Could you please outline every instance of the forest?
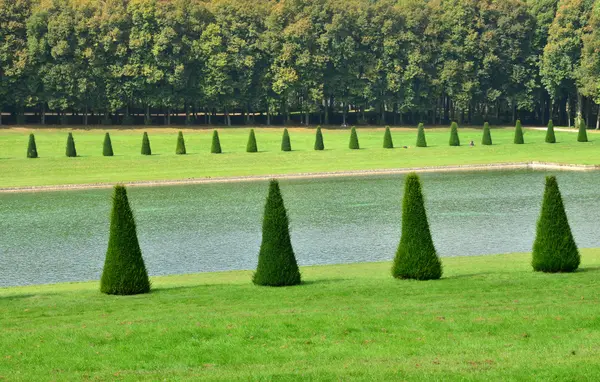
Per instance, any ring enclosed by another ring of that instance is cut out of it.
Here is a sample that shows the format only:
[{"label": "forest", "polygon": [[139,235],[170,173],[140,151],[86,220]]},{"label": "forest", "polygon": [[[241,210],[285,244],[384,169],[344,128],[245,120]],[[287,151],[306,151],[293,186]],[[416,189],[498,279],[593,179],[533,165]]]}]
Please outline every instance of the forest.
[{"label": "forest", "polygon": [[473,125],[514,123],[517,118],[528,124],[545,125],[550,118],[558,125],[570,126],[582,119],[592,128],[600,125],[600,0],[160,0],[0,0],[0,124],[149,124],[237,124],[325,124],[386,125],[446,124],[452,121]]}]

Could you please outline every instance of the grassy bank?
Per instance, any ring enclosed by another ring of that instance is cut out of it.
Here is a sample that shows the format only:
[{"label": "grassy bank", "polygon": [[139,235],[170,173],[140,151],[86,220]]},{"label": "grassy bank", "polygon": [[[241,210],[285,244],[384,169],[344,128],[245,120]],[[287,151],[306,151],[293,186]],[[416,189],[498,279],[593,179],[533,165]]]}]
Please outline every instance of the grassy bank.
[{"label": "grassy bank", "polygon": [[[575,133],[557,131],[557,144],[544,143],[545,131],[525,130],[525,145],[513,145],[513,128],[492,130],[493,146],[480,146],[482,130],[460,128],[461,147],[448,147],[449,129],[443,128],[426,130],[429,148],[415,148],[416,129],[392,129],[395,147],[406,146],[410,148],[383,149],[383,129],[367,128],[358,130],[361,150],[348,150],[350,130],[324,130],[325,151],[313,151],[315,129],[290,129],[293,152],[280,152],[282,129],[256,129],[259,153],[245,153],[248,129],[221,129],[220,134],[224,154],[210,154],[211,130],[184,130],[188,155],[175,156],[177,129],[156,129],[149,130],[153,156],[140,156],[143,130],[110,130],[116,157],[101,157],[104,130],[75,130],[74,134],[79,158],[65,158],[67,130],[45,129],[41,130],[11,129],[0,129],[0,187],[7,187],[182,179],[208,177],[284,174],[311,172],[381,169],[468,164],[483,164],[507,162],[544,161],[577,164],[600,164],[597,135],[590,132],[590,143],[577,143]],[[35,132],[40,159],[25,159],[29,132]],[[467,146],[470,139],[476,143],[475,147]]]},{"label": "grassy bank", "polygon": [[476,380],[596,380],[600,374],[600,319],[597,314],[600,304],[600,249],[582,250],[582,269],[574,274],[541,274],[530,271],[530,255],[522,254],[444,259],[445,272],[443,280],[427,282],[400,281],[390,278],[390,263],[356,264],[302,268],[305,285],[288,288],[263,288],[250,285],[250,272],[230,272],[154,278],[154,292],[149,295],[122,297],[100,295],[97,282],[0,289],[0,380],[200,380],[351,380],[429,380],[433,379]]}]

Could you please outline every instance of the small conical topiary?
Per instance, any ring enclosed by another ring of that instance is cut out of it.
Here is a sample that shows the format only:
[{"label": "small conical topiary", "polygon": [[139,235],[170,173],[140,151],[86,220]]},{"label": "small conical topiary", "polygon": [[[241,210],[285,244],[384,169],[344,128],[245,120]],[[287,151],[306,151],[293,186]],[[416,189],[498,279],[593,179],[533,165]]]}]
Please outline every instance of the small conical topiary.
[{"label": "small conical topiary", "polygon": [[106,132],[103,144],[103,156],[114,156],[113,147],[112,149],[112,144],[110,136],[108,132]]},{"label": "small conical topiary", "polygon": [[535,241],[533,246],[532,261],[532,265],[535,271],[552,272],[571,272],[576,270],[580,263],[580,256],[576,244],[572,235],[557,182],[556,177],[552,176],[547,176],[541,213],[537,223],[537,228]]},{"label": "small conical topiary", "polygon": [[358,138],[355,127],[352,127],[351,130],[351,134],[349,144],[349,148],[355,150],[361,149],[360,148]]},{"label": "small conical topiary", "polygon": [[315,138],[314,150],[324,150],[324,142],[323,137],[320,126],[317,126],[317,128]]},{"label": "small conical topiary", "polygon": [[548,143],[556,143],[553,121],[551,120],[549,120],[546,133],[545,142]]},{"label": "small conical topiary", "polygon": [[141,154],[144,155],[152,155],[149,138],[147,132],[144,132],[143,135],[142,145],[141,150]]},{"label": "small conical topiary", "polygon": [[282,151],[292,151],[291,147],[291,143],[289,135],[287,128],[284,128],[282,137],[281,148]]},{"label": "small conical topiary", "polygon": [[394,147],[392,138],[389,126],[386,126],[384,135],[383,144],[383,148],[388,149],[393,149]]},{"label": "small conical topiary", "polygon": [[66,147],[66,156],[69,157],[77,157],[77,154],[74,139],[72,133],[69,133],[68,135]]},{"label": "small conical topiary", "polygon": [[487,122],[484,123],[482,141],[482,145],[492,145],[492,141],[489,123]]},{"label": "small conical topiary", "polygon": [[577,141],[580,142],[588,142],[587,131],[586,122],[582,119],[584,118],[579,118],[579,124],[578,129],[579,127]]},{"label": "small conical topiary", "polygon": [[451,127],[449,143],[450,146],[460,146],[460,142],[458,134],[458,125],[456,122],[452,122]]},{"label": "small conical topiary", "polygon": [[254,129],[250,129],[249,135],[247,143],[246,152],[253,153],[258,151],[256,139]]},{"label": "small conical topiary", "polygon": [[176,155],[184,155],[187,153],[186,150],[185,142],[182,131],[179,131],[178,134],[176,148]]},{"label": "small conical topiary", "polygon": [[418,147],[427,147],[427,142],[426,140],[424,128],[424,124],[423,123],[419,123],[418,128],[417,140],[416,145]]},{"label": "small conical topiary", "polygon": [[521,122],[520,120],[517,120],[515,128],[514,140],[514,144],[524,144],[523,132]]},{"label": "small conical topiary", "polygon": [[211,148],[211,153],[215,154],[219,154],[222,153],[219,136],[217,130],[215,130],[213,131]]},{"label": "small conical topiary", "polygon": [[115,185],[113,196],[113,206],[111,214],[108,247],[100,283],[100,289],[102,293],[121,295],[130,295],[150,292],[150,283],[142,255],[137,236],[135,220],[127,198],[126,188],[121,185]]},{"label": "small conical topiary", "polygon": [[265,206],[262,230],[262,240],[259,253],[257,269],[253,276],[253,283],[258,285],[271,286],[283,286],[296,285],[301,283],[301,277],[292,246],[289,230],[289,222],[283,200],[277,180],[270,180],[269,191]]},{"label": "small conical topiary", "polygon": [[35,138],[33,133],[32,132],[29,136],[28,146],[27,151],[27,158],[38,158],[38,154],[37,149]]},{"label": "small conical topiary", "polygon": [[442,266],[435,249],[428,224],[420,180],[416,173],[407,174],[402,207],[402,220],[401,237],[392,268],[392,273],[395,278],[424,280],[439,279],[442,274]]}]

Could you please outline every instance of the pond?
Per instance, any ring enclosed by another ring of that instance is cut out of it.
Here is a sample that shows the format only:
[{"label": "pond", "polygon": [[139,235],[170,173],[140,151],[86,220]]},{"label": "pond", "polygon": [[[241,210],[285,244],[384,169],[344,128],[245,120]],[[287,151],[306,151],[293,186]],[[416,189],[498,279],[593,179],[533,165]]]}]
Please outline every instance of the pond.
[{"label": "pond", "polygon": [[[150,275],[162,275],[255,268],[260,243],[262,212],[267,191],[267,182],[228,183],[161,187],[130,187],[129,196],[137,221],[140,244]],[[9,286],[99,279],[107,244],[112,189],[97,190],[0,194],[0,286]],[[290,217],[293,245],[300,265],[385,261],[393,258],[399,239],[404,175],[285,180],[280,183]],[[530,251],[543,192],[545,172],[523,170],[458,173],[430,173],[421,175],[433,238],[440,257],[465,256]],[[575,239],[580,247],[600,247],[596,221],[600,215],[600,199],[596,195],[600,181],[600,172],[558,172],[558,178]]]}]

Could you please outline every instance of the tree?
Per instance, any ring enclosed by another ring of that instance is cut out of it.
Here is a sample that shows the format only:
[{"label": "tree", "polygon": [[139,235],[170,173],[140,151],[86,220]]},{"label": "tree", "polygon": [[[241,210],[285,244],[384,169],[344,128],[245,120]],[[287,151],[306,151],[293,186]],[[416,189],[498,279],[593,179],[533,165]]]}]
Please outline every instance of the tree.
[{"label": "tree", "polygon": [[600,129],[600,55],[597,54],[600,50],[600,2],[596,1],[590,16],[588,26],[584,31],[582,38],[583,42],[582,54],[579,69],[577,73],[577,83],[580,90],[583,95],[592,99],[598,106],[597,111],[596,130]]},{"label": "tree", "polygon": [[442,274],[442,266],[435,249],[431,235],[425,209],[420,180],[416,173],[407,174],[402,207],[402,220],[401,237],[392,268],[392,273],[395,278],[424,280],[439,279]]},{"label": "tree", "polygon": [[355,127],[353,127],[352,126],[351,133],[349,144],[349,148],[355,150],[361,149],[360,148],[358,138]]},{"label": "tree", "polygon": [[389,126],[386,126],[384,136],[383,144],[383,148],[388,149],[393,149],[394,147],[392,138]]},{"label": "tree", "polygon": [[215,154],[219,154],[222,153],[219,136],[217,130],[214,130],[213,133],[212,138],[211,149],[211,153]]},{"label": "tree", "polygon": [[110,136],[108,132],[106,132],[103,144],[103,156],[113,156],[114,154],[112,146],[112,144]]},{"label": "tree", "polygon": [[72,133],[69,133],[68,135],[66,147],[66,156],[69,157],[77,157],[77,154],[74,139]]},{"label": "tree", "polygon": [[315,138],[314,150],[324,150],[324,144],[323,137],[320,126],[317,126],[317,128]]},{"label": "tree", "polygon": [[578,134],[577,141],[580,142],[588,142],[587,132],[586,129],[587,129],[585,121],[583,118],[580,118],[578,122]]},{"label": "tree", "polygon": [[492,141],[489,123],[485,121],[483,129],[482,145],[492,145]]},{"label": "tree", "polygon": [[546,133],[545,142],[548,143],[556,143],[553,121],[551,120],[549,120]]},{"label": "tree", "polygon": [[282,151],[292,151],[291,147],[291,143],[289,134],[287,128],[284,128],[282,137],[281,148]]},{"label": "tree", "polygon": [[417,140],[416,145],[418,147],[427,147],[426,137],[425,136],[424,127],[423,123],[419,123],[418,128]]},{"label": "tree", "polygon": [[35,138],[33,133],[29,134],[29,139],[27,151],[27,158],[38,158],[37,146],[36,145]]},{"label": "tree", "polygon": [[258,152],[257,144],[254,129],[250,129],[249,135],[246,148],[246,152],[252,153],[254,152]]},{"label": "tree", "polygon": [[458,134],[458,125],[456,122],[452,122],[451,127],[449,145],[452,146],[460,146],[460,142]]},{"label": "tree", "polygon": [[186,153],[186,149],[185,142],[182,131],[179,131],[177,139],[176,151],[176,155],[185,155]]},{"label": "tree", "polygon": [[533,247],[532,264],[534,270],[546,272],[572,272],[576,270],[580,263],[580,256],[570,228],[557,181],[555,176],[547,176],[541,212],[537,224],[536,236]]},{"label": "tree", "polygon": [[111,214],[109,237],[105,261],[100,283],[100,289],[102,293],[120,295],[130,295],[150,292],[150,283],[137,236],[135,220],[129,204],[125,186],[119,185],[114,187],[113,200],[113,206]]},{"label": "tree", "polygon": [[521,122],[520,120],[517,120],[515,128],[514,139],[514,144],[524,144],[523,132]]},{"label": "tree", "polygon": [[269,191],[265,205],[262,229],[262,240],[258,260],[258,265],[256,271],[253,276],[253,283],[258,285],[269,286],[284,286],[297,285],[301,283],[301,277],[292,246],[289,230],[289,224],[286,210],[277,180],[271,180],[269,186]]},{"label": "tree", "polygon": [[141,152],[142,155],[152,155],[149,138],[147,132],[144,132],[143,135],[142,145]]}]

